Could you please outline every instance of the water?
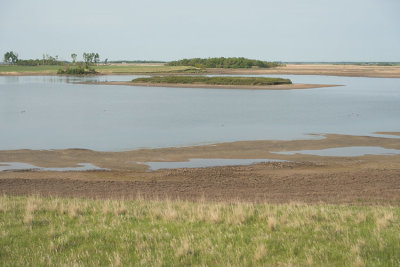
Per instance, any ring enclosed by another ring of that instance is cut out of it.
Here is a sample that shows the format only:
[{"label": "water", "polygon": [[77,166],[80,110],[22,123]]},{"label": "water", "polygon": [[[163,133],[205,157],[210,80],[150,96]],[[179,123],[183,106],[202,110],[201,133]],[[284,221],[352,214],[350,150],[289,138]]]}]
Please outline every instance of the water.
[{"label": "water", "polygon": [[100,171],[108,170],[110,169],[101,168],[94,165],[90,163],[77,163],[78,167],[63,167],[55,168],[37,167],[37,166],[25,163],[15,162],[0,162],[0,171],[10,171],[21,170],[42,171],[58,171],[62,172],[67,171],[95,171],[93,170]]},{"label": "water", "polygon": [[72,77],[48,76],[0,76],[0,150],[25,149],[51,149],[84,148],[102,151],[120,151],[147,147],[148,148],[195,145],[243,140],[261,140],[272,139],[281,140],[318,138],[307,133],[330,133],[360,135],[372,135],[377,131],[400,131],[400,79],[362,78],[347,77],[274,75],[283,78],[289,78],[296,83],[341,84],[346,86],[299,90],[277,91],[176,88],[144,87],[79,84],[73,83],[83,81],[103,81],[130,80],[137,76],[117,76]]},{"label": "water", "polygon": [[208,159],[189,159],[189,161],[177,162],[143,162],[142,164],[149,165],[151,171],[162,169],[185,168],[198,168],[209,167],[224,166],[243,165],[247,165],[256,163],[267,162],[285,162],[285,160],[265,159],[229,159],[212,158]]},{"label": "water", "polygon": [[400,150],[394,149],[389,149],[381,147],[371,146],[354,146],[352,147],[341,147],[324,149],[316,150],[301,150],[295,151],[275,152],[271,152],[273,153],[287,155],[301,154],[305,154],[321,156],[326,156],[351,157],[369,155],[396,155],[400,154]]}]

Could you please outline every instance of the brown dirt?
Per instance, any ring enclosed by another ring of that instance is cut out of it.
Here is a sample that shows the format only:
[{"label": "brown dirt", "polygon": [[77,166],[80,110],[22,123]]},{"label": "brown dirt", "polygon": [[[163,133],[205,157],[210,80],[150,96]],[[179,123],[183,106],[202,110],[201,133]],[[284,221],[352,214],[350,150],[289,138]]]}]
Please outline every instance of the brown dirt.
[{"label": "brown dirt", "polygon": [[287,64],[286,66],[268,69],[207,69],[208,74],[235,74],[239,75],[254,74],[276,74],[299,75],[323,75],[338,76],[361,77],[369,77],[392,78],[400,78],[400,66],[372,66],[350,65],[317,64]]},{"label": "brown dirt", "polygon": [[[324,157],[308,155],[277,155],[270,151],[281,151],[349,146],[377,146],[400,149],[400,139],[359,136],[327,135],[325,139],[317,140],[271,141],[254,141],[227,143],[213,145],[177,148],[149,149],[121,152],[100,152],[76,149],[43,151],[24,150],[8,151],[0,151],[0,163],[13,161],[30,163],[39,166],[50,166],[57,167],[72,166],[80,162],[90,162],[98,166],[113,169],[109,171],[67,172],[44,172],[26,171],[0,172],[0,193],[23,195],[28,194],[54,195],[68,197],[72,196],[98,198],[133,198],[139,195],[146,198],[164,198],[190,200],[198,200],[203,198],[209,201],[247,201],[280,203],[293,201],[313,203],[317,202],[362,204],[367,203],[400,204],[400,155],[370,155],[359,157]],[[190,158],[267,158],[286,159],[294,162],[263,163],[246,166],[233,166],[206,168],[161,170],[148,173],[146,166],[134,162],[153,161],[182,161]]]}]

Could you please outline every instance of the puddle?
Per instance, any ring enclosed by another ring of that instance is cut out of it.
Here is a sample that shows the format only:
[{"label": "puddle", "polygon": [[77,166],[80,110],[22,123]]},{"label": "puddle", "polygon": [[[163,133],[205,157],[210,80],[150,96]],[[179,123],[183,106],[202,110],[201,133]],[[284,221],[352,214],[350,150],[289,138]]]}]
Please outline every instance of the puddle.
[{"label": "puddle", "polygon": [[141,162],[141,164],[145,164],[149,166],[152,171],[163,169],[188,168],[198,168],[209,167],[241,165],[248,165],[256,163],[265,162],[285,162],[285,160],[267,159],[227,159],[211,158],[209,159],[189,159],[189,161],[175,162]]},{"label": "puddle", "polygon": [[83,171],[103,170],[108,170],[110,169],[102,168],[98,167],[90,163],[77,163],[78,167],[64,167],[54,168],[38,167],[30,164],[17,162],[0,162],[0,171],[14,171],[19,170],[19,171],[23,170],[38,171],[61,171],[59,172],[68,171]]},{"label": "puddle", "polygon": [[352,157],[368,155],[395,155],[400,154],[400,150],[394,149],[389,149],[381,147],[371,146],[356,146],[352,147],[344,147],[332,148],[317,150],[300,150],[296,151],[274,152],[270,152],[273,153],[286,155],[303,154],[322,156],[327,156],[348,157]]}]

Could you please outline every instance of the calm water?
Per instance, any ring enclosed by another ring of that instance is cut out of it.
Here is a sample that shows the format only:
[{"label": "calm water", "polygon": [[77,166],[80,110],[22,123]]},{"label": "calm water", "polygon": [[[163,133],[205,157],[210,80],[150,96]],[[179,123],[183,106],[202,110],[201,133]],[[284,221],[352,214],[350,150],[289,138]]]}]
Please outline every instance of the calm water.
[{"label": "calm water", "polygon": [[21,170],[42,171],[56,171],[60,172],[69,171],[101,171],[108,170],[110,169],[100,168],[90,163],[82,163],[76,164],[79,166],[77,167],[61,167],[55,168],[37,167],[37,166],[25,163],[15,162],[0,162],[0,171],[10,171]]},{"label": "calm water", "polygon": [[341,156],[351,157],[369,155],[396,155],[400,154],[400,150],[394,149],[389,149],[381,147],[371,146],[355,146],[353,147],[341,147],[324,149],[316,150],[302,150],[294,151],[276,152],[272,152],[278,154],[290,155],[299,154],[304,154],[322,156],[336,156],[343,157]]},{"label": "calm water", "polygon": [[299,83],[321,83],[342,84],[346,86],[305,90],[269,91],[210,89],[164,88],[73,84],[80,81],[103,81],[130,80],[136,76],[106,76],[83,78],[48,76],[9,77],[0,75],[0,150],[13,149],[45,149],[84,148],[107,151],[117,151],[148,147],[158,147],[181,146],[242,140],[286,139],[310,139],[309,133],[334,133],[360,135],[370,135],[377,131],[400,131],[400,79],[361,78],[317,76],[299,76],[277,75]]},{"label": "calm water", "polygon": [[187,161],[177,162],[142,162],[149,166],[151,171],[162,169],[185,168],[191,168],[214,167],[219,166],[242,165],[248,165],[256,163],[267,162],[286,162],[285,160],[267,159],[223,159],[219,158],[199,159],[194,158]]}]

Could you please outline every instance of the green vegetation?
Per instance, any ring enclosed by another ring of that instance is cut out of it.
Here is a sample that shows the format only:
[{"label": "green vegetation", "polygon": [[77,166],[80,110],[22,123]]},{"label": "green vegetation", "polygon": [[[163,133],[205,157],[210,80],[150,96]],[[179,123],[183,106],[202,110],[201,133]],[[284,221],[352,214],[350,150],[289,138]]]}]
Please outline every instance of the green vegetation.
[{"label": "green vegetation", "polygon": [[144,83],[160,83],[183,84],[197,84],[220,85],[269,85],[288,84],[292,83],[290,79],[275,78],[255,77],[231,77],[227,76],[223,77],[192,76],[154,76],[156,77],[140,78],[135,79],[131,82]]},{"label": "green vegetation", "polygon": [[87,68],[81,65],[75,66],[77,67],[72,67],[69,65],[68,65],[64,68],[66,69],[58,69],[57,74],[77,75],[85,75],[92,74],[96,74],[99,72],[96,72],[94,68],[90,68],[90,67]]},{"label": "green vegetation", "polygon": [[166,61],[149,60],[114,60],[112,61],[107,61],[110,63],[158,63],[156,64],[161,63],[166,63]]},{"label": "green vegetation", "polygon": [[136,65],[122,64],[120,65],[100,65],[96,66],[96,70],[104,74],[109,74],[113,73],[118,74],[142,74],[163,73],[201,73],[205,71],[194,67],[186,66],[176,66],[154,65]]},{"label": "green vegetation", "polygon": [[220,203],[136,200],[132,201],[71,199],[35,197],[16,197],[0,196],[0,261],[4,266],[83,265],[95,266],[114,265],[176,266],[181,265],[244,266],[248,265],[273,266],[289,265],[346,266],[400,266],[400,207],[382,206],[365,206],[286,204],[280,205],[236,203],[232,204]]},{"label": "green vegetation", "polygon": [[6,63],[10,63],[14,64],[17,63],[18,59],[18,54],[13,52],[14,51],[9,51],[4,54],[4,62]]},{"label": "green vegetation", "polygon": [[[93,66],[95,70],[101,74],[142,74],[165,73],[200,73],[204,71],[193,67],[177,66],[168,66],[160,65],[162,66],[140,65],[130,65],[126,64],[118,65],[103,65],[99,64],[101,65]],[[46,74],[56,74],[60,66],[41,66],[28,66],[6,65],[0,65],[0,74],[6,72],[11,72],[25,74],[23,73]]]},{"label": "green vegetation", "polygon": [[8,65],[0,65],[0,74],[6,72],[11,72],[25,74],[23,73],[28,73],[55,74],[60,67],[60,66],[55,65],[49,66],[42,66],[44,65],[36,66],[28,66]]},{"label": "green vegetation", "polygon": [[255,67],[266,68],[270,68],[279,66],[282,64],[275,62],[271,62],[249,59],[241,57],[235,57],[227,58],[222,57],[218,58],[210,58],[204,59],[200,58],[184,59],[170,62],[166,65],[173,66],[192,66],[200,68],[250,68]]},{"label": "green vegetation", "polygon": [[46,54],[45,56],[44,54],[42,59],[28,59],[26,60],[22,59],[18,59],[17,63],[15,64],[22,66],[33,66],[48,65],[46,66],[53,65],[59,65],[57,66],[63,65],[66,63],[58,60],[58,56],[54,57],[50,56]]}]

